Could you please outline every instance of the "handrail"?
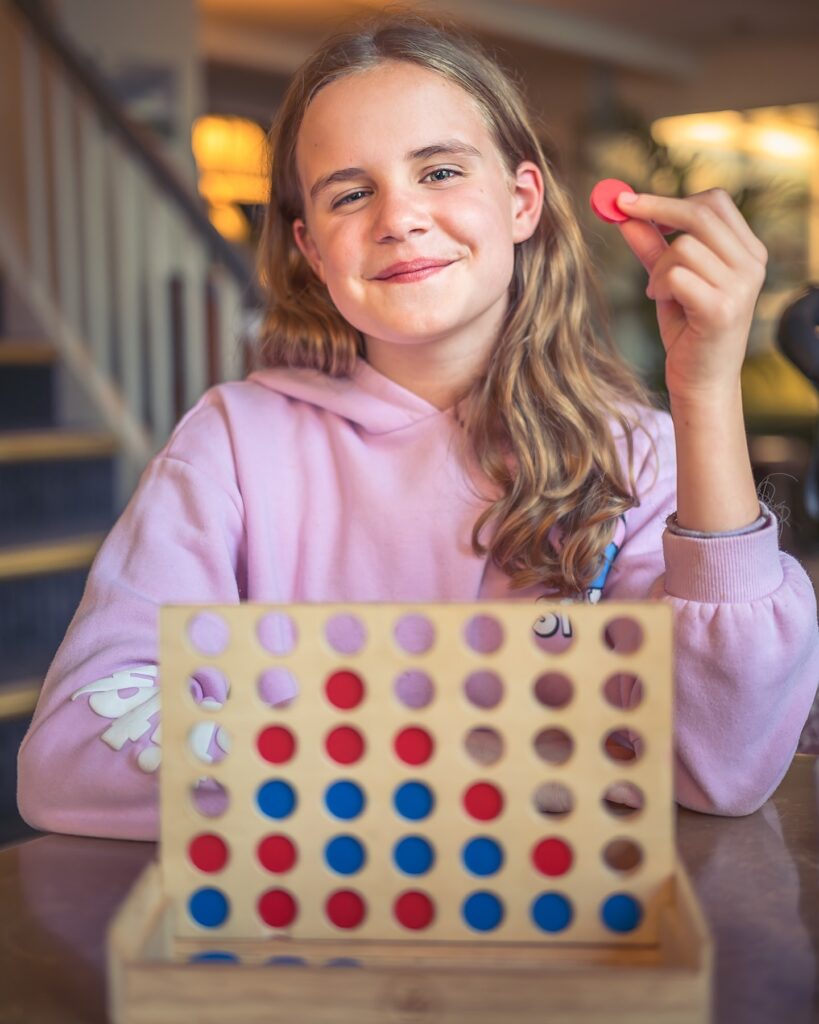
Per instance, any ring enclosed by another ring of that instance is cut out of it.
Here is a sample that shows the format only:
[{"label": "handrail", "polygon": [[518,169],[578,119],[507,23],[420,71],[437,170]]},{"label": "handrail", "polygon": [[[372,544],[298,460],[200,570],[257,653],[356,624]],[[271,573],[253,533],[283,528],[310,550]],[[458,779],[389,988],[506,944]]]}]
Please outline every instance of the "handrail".
[{"label": "handrail", "polygon": [[196,234],[205,242],[213,257],[227,269],[255,305],[262,305],[261,293],[247,259],[213,227],[198,198],[144,128],[132,121],[111,97],[104,78],[89,59],[79,54],[44,11],[40,0],[9,0],[40,40],[57,59],[78,86],[90,97],[100,116],[117,134],[128,149],[142,164],[165,193],[169,195],[186,216]]}]

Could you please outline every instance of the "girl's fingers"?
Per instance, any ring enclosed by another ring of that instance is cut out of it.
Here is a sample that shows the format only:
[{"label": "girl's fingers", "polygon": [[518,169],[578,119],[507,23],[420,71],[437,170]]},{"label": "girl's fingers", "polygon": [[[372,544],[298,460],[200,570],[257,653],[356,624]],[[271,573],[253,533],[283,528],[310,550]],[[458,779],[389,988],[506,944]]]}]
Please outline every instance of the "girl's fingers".
[{"label": "girl's fingers", "polygon": [[696,331],[700,326],[709,324],[719,313],[724,301],[722,292],[712,286],[687,267],[676,265],[659,275],[653,285],[654,297],[657,302],[676,302],[684,311],[685,320]]},{"label": "girl's fingers", "polygon": [[656,262],[650,274],[649,286],[653,294],[654,279],[663,273],[672,266],[684,266],[696,274],[712,287],[730,289],[732,285],[731,271],[710,249],[692,235],[683,234],[673,241]]},{"label": "girl's fingers", "polygon": [[755,235],[729,195],[724,189],[714,188],[691,196],[692,200],[706,204],[727,224],[733,229],[737,237],[745,246],[752,257],[763,264],[767,263],[767,250],[759,238]]},{"label": "girl's fingers", "polygon": [[[633,219],[659,222],[694,236],[701,241],[729,266],[740,269],[746,266],[751,255],[748,248],[737,236],[733,223],[729,223],[722,214],[712,208],[712,200],[705,201],[692,197],[681,199],[644,194],[638,194],[635,202],[626,204],[618,199],[619,208]],[[627,222],[620,226],[622,231]]]},{"label": "girl's fingers", "polygon": [[630,217],[627,221],[616,223],[621,235],[649,273],[650,273],[659,258],[669,248],[668,243],[655,225],[649,222]]}]

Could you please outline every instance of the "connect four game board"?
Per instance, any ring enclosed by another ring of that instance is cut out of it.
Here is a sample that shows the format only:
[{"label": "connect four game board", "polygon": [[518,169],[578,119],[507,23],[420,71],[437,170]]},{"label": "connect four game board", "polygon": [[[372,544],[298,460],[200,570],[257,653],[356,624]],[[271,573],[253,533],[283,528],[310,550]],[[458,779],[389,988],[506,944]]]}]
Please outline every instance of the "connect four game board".
[{"label": "connect four game board", "polygon": [[[192,606],[163,608],[161,618],[162,741],[160,854],[149,891],[144,878],[112,930],[112,1006],[118,1019],[131,1021],[121,996],[129,958],[122,946],[127,911],[139,925],[143,956],[201,979],[214,969],[357,966],[363,1008],[373,978],[383,993],[385,969],[498,971],[498,986],[521,984],[521,971],[553,962],[649,964],[669,971],[669,949],[701,967],[687,978],[700,993],[707,968],[707,935],[675,855],[673,835],[671,613],[662,603],[553,606],[513,601],[504,603]],[[292,971],[278,976],[280,994],[292,991]],[[314,1011],[310,1019],[346,1020]]]}]

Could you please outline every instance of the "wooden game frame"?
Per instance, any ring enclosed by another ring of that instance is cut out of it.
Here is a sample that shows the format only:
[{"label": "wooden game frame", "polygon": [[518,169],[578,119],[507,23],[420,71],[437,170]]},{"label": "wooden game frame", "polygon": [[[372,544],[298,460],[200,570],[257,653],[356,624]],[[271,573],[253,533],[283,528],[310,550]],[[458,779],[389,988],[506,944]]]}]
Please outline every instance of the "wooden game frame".
[{"label": "wooden game frame", "polygon": [[[671,785],[671,609],[656,601],[564,606],[525,602],[480,603],[469,605],[372,605],[367,612],[381,617],[427,611],[446,625],[467,612],[492,615],[511,624],[517,616],[569,615],[580,635],[600,634],[605,624],[619,617],[636,619],[648,640],[637,659],[599,650],[555,656],[555,669],[563,662],[582,675],[594,658],[597,677],[632,666],[654,677],[656,699],[645,701],[640,713],[626,719],[612,710],[585,708],[598,725],[625,721],[652,738],[652,804],[662,806],[640,838],[657,845],[662,876],[654,879],[649,928],[621,941],[513,941],[440,941],[352,936],[305,937],[286,933],[240,931],[205,943],[183,925],[171,894],[185,879],[178,815],[169,811],[179,804],[172,769],[162,776],[162,861],[145,869],[114,920],[109,933],[109,1002],[112,1018],[119,1024],[188,1021],[297,1021],[314,1022],[408,1020],[503,1022],[644,1021],[702,1022],[710,1017],[711,946],[707,928],[683,867],[674,855]],[[191,651],[178,641],[181,626],[203,608],[189,607],[162,610],[163,728],[164,758],[185,748],[192,718],[187,687],[168,687],[168,679],[187,680],[191,671]],[[237,637],[250,608],[294,613],[300,624],[316,616],[355,611],[356,605],[259,606],[219,607]],[[197,952],[215,945],[237,957],[237,963],[190,962]],[[327,668],[320,651],[311,672],[321,679]],[[251,655],[246,666],[257,673],[262,665]],[[291,962],[270,963],[271,956]]]}]

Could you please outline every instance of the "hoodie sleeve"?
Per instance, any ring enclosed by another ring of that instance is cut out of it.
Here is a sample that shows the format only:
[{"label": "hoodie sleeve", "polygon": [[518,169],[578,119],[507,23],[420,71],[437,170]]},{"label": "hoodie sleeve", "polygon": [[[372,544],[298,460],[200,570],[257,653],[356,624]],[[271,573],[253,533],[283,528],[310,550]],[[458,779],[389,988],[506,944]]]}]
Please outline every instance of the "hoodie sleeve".
[{"label": "hoodie sleeve", "polygon": [[608,599],[653,598],[669,602],[674,610],[675,664],[675,795],[679,803],[696,811],[742,816],[758,809],[778,786],[794,755],[819,682],[819,637],[814,590],[806,573],[795,559],[779,550],[776,519],[754,532],[731,536],[690,537],[670,532],[664,522],[676,507],[676,465],[672,422],[667,414],[658,414],[650,429],[656,453],[649,449],[636,481],[641,505],[628,513],[626,536],[606,582],[605,595]]},{"label": "hoodie sleeve", "polygon": [[46,677],[31,726],[21,746],[18,763],[18,802],[22,816],[35,828],[68,833],[136,839],[155,839],[158,832],[158,767],[160,759],[158,652],[158,606],[163,603],[238,602],[242,587],[244,519],[233,468],[229,437],[218,404],[210,393],[181,423],[169,445],[149,464],[132,499],[100,549],[89,574],[82,600]]}]

